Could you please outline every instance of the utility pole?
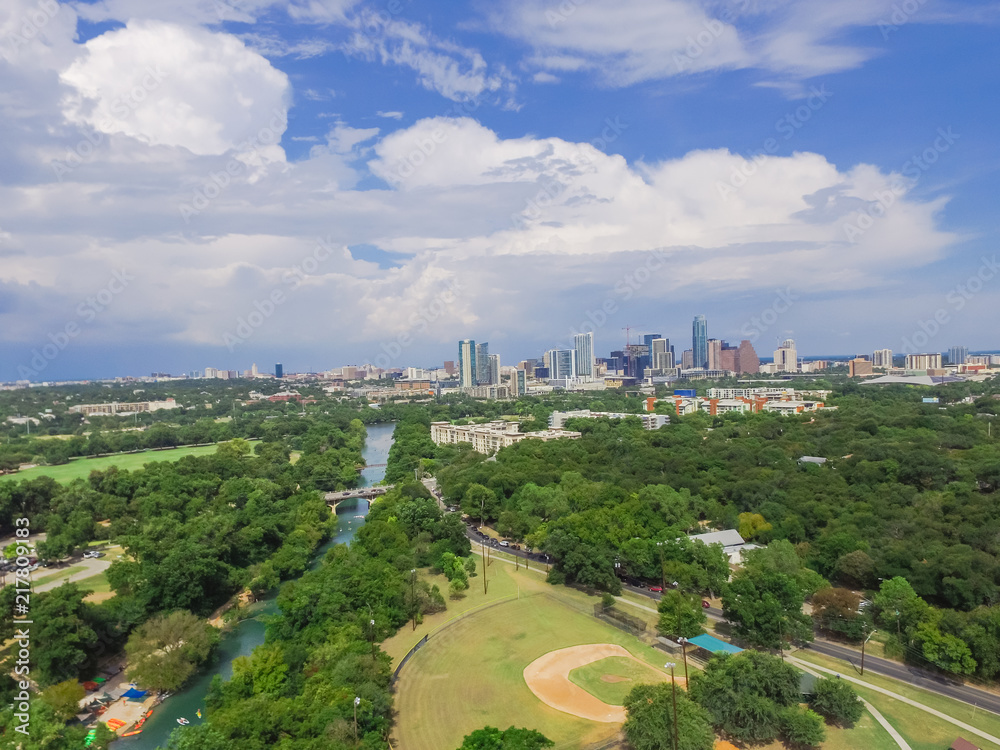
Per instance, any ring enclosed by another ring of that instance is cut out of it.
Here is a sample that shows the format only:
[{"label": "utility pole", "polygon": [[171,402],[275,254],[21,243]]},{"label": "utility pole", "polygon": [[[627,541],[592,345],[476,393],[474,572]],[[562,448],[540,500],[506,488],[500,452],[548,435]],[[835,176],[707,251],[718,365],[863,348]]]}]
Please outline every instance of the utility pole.
[{"label": "utility pole", "polygon": [[863,676],[864,672],[865,647],[868,641],[878,630],[872,630],[865,639],[862,644],[861,657],[860,675]]},{"label": "utility pole", "polygon": [[682,636],[678,639],[682,646],[682,653],[684,665],[685,677],[686,687],[688,683],[688,667],[686,657],[686,644],[689,640],[685,637]]},{"label": "utility pole", "polygon": [[783,642],[783,633],[782,620],[779,616],[778,624],[779,634],[779,652],[782,660],[784,663]]},{"label": "utility pole", "polygon": [[485,541],[481,538],[483,565],[483,567],[484,597],[487,593],[487,573],[486,556],[486,552]]},{"label": "utility pole", "polygon": [[354,728],[355,740],[357,743],[358,737],[357,709],[361,700],[359,696],[356,696],[354,700]]},{"label": "utility pole", "polygon": [[413,611],[413,629],[415,632],[416,626],[416,622],[417,604],[415,594],[415,586],[416,570],[411,568],[411,596]]},{"label": "utility pole", "polygon": [[679,736],[677,720],[676,688],[676,684],[674,678],[674,671],[675,663],[666,663],[665,666],[670,669],[672,692],[673,708],[674,750],[679,750]]}]

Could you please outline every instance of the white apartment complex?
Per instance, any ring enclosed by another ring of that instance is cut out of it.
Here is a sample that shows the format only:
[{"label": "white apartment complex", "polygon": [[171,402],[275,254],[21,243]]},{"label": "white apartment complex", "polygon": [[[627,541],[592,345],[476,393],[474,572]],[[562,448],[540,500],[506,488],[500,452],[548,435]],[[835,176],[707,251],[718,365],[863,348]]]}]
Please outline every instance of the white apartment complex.
[{"label": "white apartment complex", "polygon": [[636,417],[642,421],[645,430],[655,430],[670,423],[669,415],[664,415],[647,412],[637,414],[625,413],[593,412],[588,409],[561,412],[555,411],[549,416],[549,429],[562,429],[569,418],[597,418],[622,419],[630,417]]},{"label": "white apartment complex", "polygon": [[435,422],[431,424],[431,438],[435,444],[444,444],[471,443],[474,451],[485,454],[493,454],[502,448],[507,447],[526,439],[537,439],[545,441],[560,439],[575,439],[581,437],[581,433],[557,429],[526,433],[518,432],[518,423],[499,420],[485,424],[471,425],[454,425],[447,421]]},{"label": "white apartment complex", "polygon": [[86,416],[109,416],[150,412],[165,409],[176,409],[178,405],[173,397],[162,401],[132,402],[116,402],[100,404],[74,405],[69,408],[69,413],[80,413]]}]

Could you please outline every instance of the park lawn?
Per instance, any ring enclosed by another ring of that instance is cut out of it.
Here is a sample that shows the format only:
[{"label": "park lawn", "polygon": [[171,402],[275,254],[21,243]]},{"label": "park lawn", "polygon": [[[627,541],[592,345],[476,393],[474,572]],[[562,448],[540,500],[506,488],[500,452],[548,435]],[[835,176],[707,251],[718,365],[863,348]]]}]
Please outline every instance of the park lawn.
[{"label": "park lawn", "polygon": [[44,569],[47,572],[41,577],[32,579],[32,585],[35,587],[77,574],[87,569],[86,566],[79,565],[66,568]]},{"label": "park lawn", "polygon": [[[497,560],[490,569],[490,592],[499,595],[512,589],[515,597],[461,616],[434,634],[401,671],[397,685],[396,706],[399,715],[393,745],[411,750],[435,750],[458,747],[465,735],[485,725],[504,727],[512,725],[533,727],[554,741],[556,748],[577,748],[615,736],[620,726],[614,724],[591,722],[550,708],[537,699],[524,682],[523,669],[546,652],[575,645],[608,643],[621,645],[650,666],[658,667],[664,663],[665,655],[593,616],[593,604],[599,599],[565,587],[547,585],[536,572],[516,573],[513,567]],[[472,578],[473,589],[482,581]]]},{"label": "park lawn", "polygon": [[[794,655],[804,661],[838,671],[877,687],[886,689],[946,714],[992,735],[1000,737],[1000,716],[959,701],[927,691],[900,681],[878,675],[868,671],[862,678],[853,667],[842,662],[803,648]],[[935,741],[950,734],[943,746],[947,747],[959,734],[981,747],[994,749],[998,747],[977,736],[966,736],[961,728],[875,691],[869,691],[858,685],[854,685],[862,696],[883,713],[893,726],[918,750],[936,748]],[[923,730],[925,725],[934,733],[930,735]]]},{"label": "park lawn", "polygon": [[[899,750],[899,746],[887,731],[866,711],[859,722],[853,727],[848,729],[830,725],[826,725],[826,740],[819,746],[819,750]],[[765,745],[754,746],[752,750],[789,750],[789,746],[780,741],[776,741]],[[941,745],[942,750],[948,745]]]},{"label": "park lawn", "polygon": [[652,669],[625,657],[608,657],[573,670],[569,674],[569,680],[604,702],[613,705],[624,706],[625,698],[631,689],[639,684],[662,682],[668,679],[662,671]]},{"label": "park lawn", "polygon": [[78,580],[74,582],[80,589],[92,591],[95,594],[106,594],[112,592],[109,582],[105,573],[101,573],[90,577]]},{"label": "park lawn", "polygon": [[[487,594],[483,590],[483,561],[478,549],[474,547],[473,554],[477,566],[476,575],[469,578],[470,587],[461,599],[455,600],[449,598],[449,582],[443,575],[433,574],[426,570],[418,571],[419,579],[438,585],[447,602],[447,611],[426,616],[414,631],[411,625],[405,625],[394,635],[383,642],[380,647],[392,658],[393,665],[397,664],[410,648],[428,634],[474,609],[508,598],[517,598],[521,577],[515,579],[513,567],[497,561],[490,565],[487,574]],[[544,572],[535,575],[539,583],[544,582]],[[532,585],[530,580],[525,582],[526,587]],[[510,575],[505,571],[510,566]]]},{"label": "park lawn", "polygon": [[213,454],[217,448],[216,444],[208,446],[183,447],[166,450],[146,451],[139,453],[75,459],[66,464],[54,466],[40,466],[0,477],[0,481],[33,479],[43,476],[48,476],[60,483],[67,483],[79,478],[86,479],[92,470],[104,470],[114,465],[123,470],[140,470],[146,463],[162,461],[176,461],[188,455],[206,455]]}]

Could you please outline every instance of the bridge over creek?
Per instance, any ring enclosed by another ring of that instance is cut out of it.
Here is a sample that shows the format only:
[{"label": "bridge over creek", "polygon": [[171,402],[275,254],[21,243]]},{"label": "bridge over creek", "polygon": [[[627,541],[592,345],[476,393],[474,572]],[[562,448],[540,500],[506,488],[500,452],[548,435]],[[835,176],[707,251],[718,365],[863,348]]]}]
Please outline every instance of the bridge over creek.
[{"label": "bridge over creek", "polygon": [[385,494],[396,485],[379,486],[362,488],[326,493],[324,498],[327,504],[335,509],[337,505],[346,500],[353,499],[365,499],[370,503],[372,500]]}]

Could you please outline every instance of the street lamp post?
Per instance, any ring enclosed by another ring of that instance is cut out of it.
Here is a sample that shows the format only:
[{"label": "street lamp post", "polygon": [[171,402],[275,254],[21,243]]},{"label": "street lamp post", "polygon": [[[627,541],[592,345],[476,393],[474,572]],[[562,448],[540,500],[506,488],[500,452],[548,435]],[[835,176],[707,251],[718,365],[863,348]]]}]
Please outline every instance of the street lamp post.
[{"label": "street lamp post", "polygon": [[373,659],[375,656],[375,640],[374,642],[375,634],[375,620],[371,618],[369,622],[370,628],[370,633],[371,651]]},{"label": "street lamp post", "polygon": [[676,687],[676,683],[674,679],[674,671],[675,663],[670,662],[665,664],[665,668],[669,668],[671,677],[672,691],[673,708],[674,750],[679,750],[679,736],[677,720]]},{"label": "street lamp post", "polygon": [[865,647],[868,641],[878,630],[872,630],[864,640],[862,645],[861,656],[860,675],[863,676],[864,674],[864,669]]},{"label": "street lamp post", "polygon": [[666,586],[665,579],[665,572],[664,568],[665,564],[664,559],[663,546],[664,542],[656,542],[659,552],[660,559],[661,565],[661,589],[665,590]]}]

